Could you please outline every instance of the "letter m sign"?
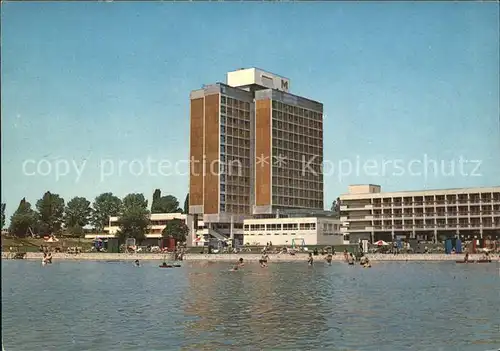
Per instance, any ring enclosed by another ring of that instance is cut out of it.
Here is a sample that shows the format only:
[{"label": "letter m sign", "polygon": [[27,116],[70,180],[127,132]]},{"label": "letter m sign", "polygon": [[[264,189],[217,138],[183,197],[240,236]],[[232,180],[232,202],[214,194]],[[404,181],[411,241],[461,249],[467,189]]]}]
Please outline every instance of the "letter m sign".
[{"label": "letter m sign", "polygon": [[289,87],[288,86],[289,84],[287,83],[289,82],[282,79],[281,82],[281,89],[287,91],[288,91]]}]

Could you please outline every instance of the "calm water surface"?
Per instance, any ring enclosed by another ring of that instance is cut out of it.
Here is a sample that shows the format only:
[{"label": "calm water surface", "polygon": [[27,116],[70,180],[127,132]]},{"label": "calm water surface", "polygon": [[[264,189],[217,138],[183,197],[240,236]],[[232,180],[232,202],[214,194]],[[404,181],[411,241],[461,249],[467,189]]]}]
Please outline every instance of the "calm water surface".
[{"label": "calm water surface", "polygon": [[276,264],[262,270],[257,264],[248,264],[243,271],[228,272],[228,263],[207,264],[185,263],[181,269],[160,269],[157,262],[143,262],[143,267],[136,267],[130,262],[57,262],[43,268],[38,261],[8,261],[2,260],[2,332],[5,351],[40,350],[259,350],[420,350],[497,350],[500,346],[500,280],[498,264],[458,265],[451,263],[377,263],[370,270],[338,263],[330,267],[318,262],[312,269],[304,263]]}]

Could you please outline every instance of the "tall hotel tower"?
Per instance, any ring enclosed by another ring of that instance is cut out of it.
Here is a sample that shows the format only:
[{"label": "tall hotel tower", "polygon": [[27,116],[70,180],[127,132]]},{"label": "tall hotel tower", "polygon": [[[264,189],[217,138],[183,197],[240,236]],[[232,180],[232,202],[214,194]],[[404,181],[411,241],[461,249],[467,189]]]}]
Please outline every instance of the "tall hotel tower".
[{"label": "tall hotel tower", "polygon": [[323,105],[318,102],[289,93],[290,80],[256,68],[249,68],[227,73],[227,84],[219,83],[205,86],[201,89],[192,91],[190,95],[190,150],[189,213],[203,217],[205,226],[220,233],[231,223],[232,228],[239,229],[244,218],[255,216],[273,216],[278,211],[284,212],[288,209],[323,210],[323,176],[321,170],[323,159]]}]

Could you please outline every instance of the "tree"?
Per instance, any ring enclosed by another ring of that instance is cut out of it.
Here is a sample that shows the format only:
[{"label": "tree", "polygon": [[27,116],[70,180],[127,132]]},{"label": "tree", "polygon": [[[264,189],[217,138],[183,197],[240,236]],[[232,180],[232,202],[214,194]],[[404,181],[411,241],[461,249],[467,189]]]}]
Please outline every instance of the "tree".
[{"label": "tree", "polygon": [[78,224],[77,224],[70,227],[68,227],[68,232],[76,236],[82,237],[83,235],[84,237],[85,232],[83,228],[83,227]]},{"label": "tree", "polygon": [[11,217],[10,222],[9,232],[13,235],[19,237],[25,237],[31,227],[36,223],[37,218],[36,212],[31,208],[31,204],[23,198],[20,202],[18,208]]},{"label": "tree", "polygon": [[160,213],[160,208],[161,194],[161,190],[159,189],[155,189],[152,200],[151,209],[151,213]]},{"label": "tree", "polygon": [[122,202],[122,209],[123,213],[133,210],[137,209],[141,209],[147,213],[149,213],[148,208],[147,210],[148,205],[148,201],[145,198],[143,194],[137,193],[131,193],[124,197],[123,201]]},{"label": "tree", "polygon": [[185,214],[189,214],[189,192],[186,196],[184,203],[184,209],[183,213]]},{"label": "tree", "polygon": [[70,227],[78,226],[82,228],[86,226],[89,222],[91,214],[91,210],[90,203],[86,198],[82,197],[73,197],[67,204],[65,210],[65,226]]},{"label": "tree", "polygon": [[153,195],[153,199],[151,207],[151,213],[168,213],[183,212],[179,207],[179,203],[176,197],[171,195],[161,196],[161,189],[156,189]]},{"label": "tree", "polygon": [[92,205],[93,209],[91,219],[91,223],[98,232],[102,232],[105,226],[107,226],[109,222],[109,217],[114,216],[119,216],[121,212],[122,208],[122,203],[121,199],[115,196],[110,192],[106,193],[103,193],[96,197]]},{"label": "tree", "polygon": [[178,242],[184,242],[187,240],[187,236],[189,231],[189,229],[183,220],[179,219],[168,220],[166,226],[162,232],[162,236],[165,238],[170,237],[174,238]]},{"label": "tree", "polygon": [[337,199],[332,202],[331,210],[334,214],[335,217],[340,217],[340,209],[341,201],[339,197],[337,197]]},{"label": "tree", "polygon": [[5,225],[5,211],[6,205],[5,203],[1,203],[1,210],[0,227],[0,231]]},{"label": "tree", "polygon": [[53,194],[47,191],[40,200],[37,201],[36,206],[38,211],[40,224],[41,234],[47,234],[51,235],[52,234],[60,231],[61,229],[64,218],[64,200],[57,194]]},{"label": "tree", "polygon": [[83,227],[85,227],[89,222],[92,211],[90,203],[86,198],[82,197],[75,197],[67,203],[65,210],[65,214],[64,221],[67,228],[70,233],[75,235],[82,236],[84,233]]},{"label": "tree", "polygon": [[118,222],[120,228],[118,234],[121,241],[128,238],[134,238],[139,242],[143,240],[149,228],[150,222],[150,213],[148,210],[148,203],[143,194],[129,194],[122,200],[122,212]]}]

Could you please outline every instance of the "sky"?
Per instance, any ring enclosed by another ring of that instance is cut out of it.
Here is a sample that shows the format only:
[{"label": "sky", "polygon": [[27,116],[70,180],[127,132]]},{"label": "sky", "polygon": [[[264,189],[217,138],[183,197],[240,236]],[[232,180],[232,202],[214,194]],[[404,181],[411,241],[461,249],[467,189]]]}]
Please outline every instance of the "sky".
[{"label": "sky", "polygon": [[245,67],[258,67],[289,78],[292,93],[324,103],[325,208],[340,194],[348,192],[348,184],[373,183],[382,185],[382,191],[411,190],[500,185],[499,60],[499,6],[494,2],[398,2],[196,3],[140,2],[42,2],[38,3],[2,2],[1,139],[1,201],[7,203],[7,216],[12,215],[23,196],[33,204],[47,191],[60,194],[67,201],[75,196],[83,196],[92,201],[101,192],[111,192],[119,196],[139,192],[151,199],[154,189],[177,196],[182,204],[188,189],[187,164],[181,160],[189,160],[189,93],[205,84],[225,81],[226,72]]}]

